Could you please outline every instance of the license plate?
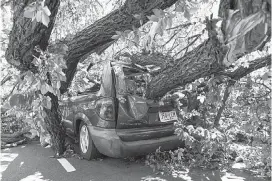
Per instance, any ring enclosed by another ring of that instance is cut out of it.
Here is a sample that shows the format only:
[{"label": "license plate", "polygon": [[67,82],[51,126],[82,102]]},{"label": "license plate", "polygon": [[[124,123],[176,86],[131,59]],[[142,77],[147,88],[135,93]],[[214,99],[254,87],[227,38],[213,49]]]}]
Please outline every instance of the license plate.
[{"label": "license plate", "polygon": [[176,111],[172,111],[168,112],[159,112],[159,117],[161,122],[169,122],[167,121],[177,120],[178,119],[177,116]]}]

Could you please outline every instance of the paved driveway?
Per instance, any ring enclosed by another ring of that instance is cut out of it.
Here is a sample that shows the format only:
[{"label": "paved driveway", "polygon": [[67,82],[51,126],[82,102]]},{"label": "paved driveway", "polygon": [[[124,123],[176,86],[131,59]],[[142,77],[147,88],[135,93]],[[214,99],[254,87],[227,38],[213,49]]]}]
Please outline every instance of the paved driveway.
[{"label": "paved driveway", "polygon": [[1,180],[6,181],[177,181],[175,180],[184,181],[227,181],[225,180],[234,181],[246,181],[244,180],[254,181],[265,180],[254,178],[249,175],[239,171],[234,174],[208,171],[206,172],[198,170],[177,173],[173,176],[157,175],[147,166],[141,163],[132,162],[126,159],[115,159],[106,157],[102,160],[91,161],[81,160],[74,158],[70,158],[58,160],[53,158],[49,158],[54,152],[49,148],[42,148],[38,142],[24,146],[21,146],[9,149],[1,150]]}]

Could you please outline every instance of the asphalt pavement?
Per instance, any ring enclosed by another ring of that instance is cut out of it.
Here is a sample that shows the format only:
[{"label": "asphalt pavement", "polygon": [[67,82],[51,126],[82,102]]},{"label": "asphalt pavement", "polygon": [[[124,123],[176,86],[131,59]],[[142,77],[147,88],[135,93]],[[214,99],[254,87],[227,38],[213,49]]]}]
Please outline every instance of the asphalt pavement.
[{"label": "asphalt pavement", "polygon": [[1,180],[6,181],[177,181],[175,180],[184,181],[247,181],[245,180],[254,181],[263,181],[266,179],[255,178],[243,172],[229,173],[222,173],[218,171],[206,171],[194,170],[179,172],[172,175],[163,175],[155,173],[150,167],[145,166],[143,162],[134,162],[127,159],[115,159],[107,157],[102,159],[89,161],[80,159],[73,157],[59,160],[54,158],[50,158],[53,154],[52,148],[42,148],[38,142],[35,142],[30,144],[7,149],[1,149],[1,167],[0,171],[1,175]]}]

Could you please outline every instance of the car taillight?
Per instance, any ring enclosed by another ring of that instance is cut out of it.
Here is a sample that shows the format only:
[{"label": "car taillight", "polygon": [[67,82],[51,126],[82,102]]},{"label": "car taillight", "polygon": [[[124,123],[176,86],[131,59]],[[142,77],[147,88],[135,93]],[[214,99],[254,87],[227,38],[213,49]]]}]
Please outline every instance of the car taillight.
[{"label": "car taillight", "polygon": [[100,117],[105,120],[115,120],[115,113],[114,106],[114,102],[112,98],[103,98],[96,101],[96,111],[99,116]]}]

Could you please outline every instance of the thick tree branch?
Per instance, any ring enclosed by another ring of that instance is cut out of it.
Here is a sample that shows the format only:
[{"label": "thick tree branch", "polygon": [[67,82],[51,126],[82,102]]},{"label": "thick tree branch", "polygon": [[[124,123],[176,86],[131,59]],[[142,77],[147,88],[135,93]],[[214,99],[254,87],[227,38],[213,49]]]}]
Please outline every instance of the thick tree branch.
[{"label": "thick tree branch", "polygon": [[233,71],[229,72],[225,72],[221,73],[221,74],[229,77],[234,80],[238,80],[254,71],[267,66],[271,65],[271,54],[267,55],[267,56],[256,59],[253,61],[251,61],[248,67],[244,67],[242,66]]},{"label": "thick tree branch", "polygon": [[[178,0],[168,0],[160,1],[146,0],[142,1],[132,0],[127,0],[123,6],[95,22],[81,31],[59,43],[59,45],[63,44],[69,48],[65,58],[68,69],[64,70],[68,81],[62,82],[61,89],[61,93],[65,92],[70,84],[74,76],[78,62],[95,52],[100,53],[112,44],[115,40],[111,38],[118,31],[132,30],[132,26],[136,27],[140,27],[140,21],[133,16],[136,14],[143,14],[143,23],[146,23],[148,20],[146,16],[153,14],[152,9],[158,8],[159,9],[164,9],[173,5]],[[51,12],[50,21],[48,28],[40,23],[34,23],[29,19],[23,17],[24,8],[31,2],[25,1],[15,3],[14,25],[12,29],[8,48],[6,52],[6,59],[10,64],[23,71],[31,70],[36,73],[36,67],[31,63],[33,59],[33,55],[38,56],[34,49],[35,46],[39,45],[43,51],[48,47],[48,42],[59,6],[59,0],[47,0],[45,3],[49,8]]]},{"label": "thick tree branch", "polygon": [[[271,65],[271,54],[264,57],[256,59],[253,61],[251,61],[248,67],[240,67],[233,71],[223,71],[223,67],[221,67],[215,60],[212,64],[212,59],[205,58],[205,54],[209,54],[207,50],[210,45],[207,42],[201,45],[193,51],[189,52],[186,56],[181,58],[177,60],[174,66],[168,68],[163,71],[158,75],[152,79],[148,86],[147,94],[148,98],[158,98],[164,96],[168,91],[180,86],[183,86],[194,81],[199,78],[209,76],[213,74],[220,75],[224,75],[229,77],[234,80],[238,80],[254,71],[267,66]],[[207,49],[204,49],[204,44],[205,44]],[[148,59],[147,57],[144,59]]]},{"label": "thick tree branch", "polygon": [[229,91],[229,87],[231,87],[235,82],[236,81],[249,74],[254,71],[266,66],[271,65],[271,55],[269,55],[264,57],[256,59],[257,60],[252,61],[249,67],[240,67],[234,71],[226,74],[232,78],[228,84],[225,90],[222,102],[223,103],[221,107],[219,109],[215,118],[214,125],[216,127],[220,126],[219,125],[219,121],[220,119],[226,104],[226,102],[231,92]]},{"label": "thick tree branch", "polygon": [[218,127],[219,125],[219,121],[223,112],[224,108],[225,110],[226,102],[231,92],[230,93],[229,88],[235,84],[235,81],[231,80],[227,85],[224,92],[222,103],[221,107],[219,109],[215,118],[214,125],[214,127]]},{"label": "thick tree branch", "polygon": [[1,86],[11,79],[12,79],[12,76],[7,74],[1,81]]},{"label": "thick tree branch", "polygon": [[164,9],[169,7],[173,5],[177,0],[168,0],[160,1],[146,0],[142,1],[132,0],[127,0],[123,6],[104,17],[100,19],[76,34],[71,41],[67,43],[69,50],[66,60],[68,69],[65,72],[67,78],[67,82],[62,82],[61,89],[61,93],[65,92],[69,86],[74,76],[78,62],[85,56],[95,52],[100,53],[112,44],[115,40],[111,38],[118,31],[132,30],[132,26],[135,26],[137,28],[141,26],[139,20],[132,15],[139,14],[143,14],[144,16],[143,23],[146,23],[148,20],[146,16],[153,14],[152,9],[158,8],[159,9]]},{"label": "thick tree branch", "polygon": [[187,53],[179,59],[175,60],[175,64],[171,67],[167,68],[151,80],[152,81],[148,84],[147,97],[153,99],[159,98],[165,95],[169,91],[179,86],[183,86],[194,81],[199,78],[209,76],[217,72],[220,72],[223,68],[220,63],[223,58],[223,50],[220,50],[221,46],[219,41],[215,42],[210,38],[201,44],[193,50]]},{"label": "thick tree branch", "polygon": [[158,66],[162,68],[166,66],[164,65],[168,63],[168,62],[172,62],[175,60],[172,57],[163,55],[164,54],[158,53],[147,54],[139,53],[132,54],[126,53],[120,54],[122,55],[117,56],[117,58],[121,57],[125,57],[130,58],[131,62],[137,64],[141,65],[142,66],[153,65]]}]

